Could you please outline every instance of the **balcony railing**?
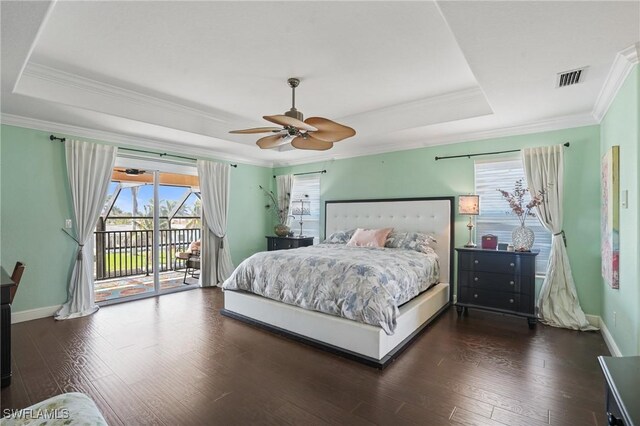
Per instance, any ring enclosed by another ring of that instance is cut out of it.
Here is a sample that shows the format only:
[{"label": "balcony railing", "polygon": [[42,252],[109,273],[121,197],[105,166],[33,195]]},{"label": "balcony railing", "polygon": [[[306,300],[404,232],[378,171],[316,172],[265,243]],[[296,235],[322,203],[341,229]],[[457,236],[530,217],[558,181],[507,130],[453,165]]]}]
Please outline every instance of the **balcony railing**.
[{"label": "balcony railing", "polygon": [[[153,272],[153,230],[128,230],[124,231],[95,231],[95,262],[94,277],[98,280],[131,276],[144,274],[148,275]],[[187,250],[191,242],[200,239],[200,229],[164,229],[159,231],[159,271],[163,272],[185,268],[184,260],[175,258],[175,253]]]}]

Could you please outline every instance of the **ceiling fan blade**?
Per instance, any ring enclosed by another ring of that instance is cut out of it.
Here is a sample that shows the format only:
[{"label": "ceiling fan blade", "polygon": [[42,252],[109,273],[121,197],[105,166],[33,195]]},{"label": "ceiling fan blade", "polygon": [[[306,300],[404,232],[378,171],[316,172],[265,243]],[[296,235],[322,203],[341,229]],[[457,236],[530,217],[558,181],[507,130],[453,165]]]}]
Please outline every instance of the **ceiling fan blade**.
[{"label": "ceiling fan blade", "polygon": [[258,133],[277,132],[283,130],[282,128],[276,127],[260,127],[258,128],[254,128],[238,130],[233,130],[228,133],[237,134],[249,134]]},{"label": "ceiling fan blade", "polygon": [[311,117],[305,120],[305,123],[317,128],[318,130],[313,132],[313,137],[327,142],[337,142],[353,136],[357,133],[353,128],[340,124],[328,119],[320,117]]},{"label": "ceiling fan blade", "polygon": [[268,149],[272,148],[289,143],[290,139],[286,137],[286,134],[277,134],[275,135],[267,136],[260,139],[255,143],[261,148],[264,149]]},{"label": "ceiling fan blade", "polygon": [[270,116],[263,116],[264,119],[273,123],[278,124],[284,126],[289,126],[294,127],[300,130],[310,131],[314,131],[318,130],[312,125],[306,123],[295,118],[284,115],[274,115]]},{"label": "ceiling fan blade", "polygon": [[327,150],[333,147],[333,143],[316,139],[308,134],[305,139],[304,137],[295,137],[291,143],[297,149],[322,151]]}]

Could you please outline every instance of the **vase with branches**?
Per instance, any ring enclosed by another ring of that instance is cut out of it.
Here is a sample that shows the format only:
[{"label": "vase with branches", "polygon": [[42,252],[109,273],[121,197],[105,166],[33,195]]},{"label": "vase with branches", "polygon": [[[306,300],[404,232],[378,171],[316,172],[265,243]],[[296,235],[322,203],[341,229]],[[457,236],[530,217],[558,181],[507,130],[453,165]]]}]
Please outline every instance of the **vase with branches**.
[{"label": "vase with branches", "polygon": [[545,200],[546,189],[539,190],[536,194],[532,194],[529,188],[524,185],[523,179],[518,179],[515,183],[513,192],[497,189],[508,203],[511,211],[519,220],[520,226],[514,229],[512,233],[512,239],[514,247],[516,251],[530,251],[535,239],[535,235],[531,229],[525,226],[527,217],[536,217],[535,208],[543,204]]},{"label": "vase with branches", "polygon": [[290,230],[287,224],[289,218],[294,216],[289,215],[289,209],[290,193],[283,194],[282,206],[287,206],[281,208],[276,195],[273,191],[266,189],[259,184],[259,187],[264,193],[268,200],[268,202],[264,207],[275,216],[278,222],[275,227],[275,233],[279,236],[285,236],[289,234]]}]

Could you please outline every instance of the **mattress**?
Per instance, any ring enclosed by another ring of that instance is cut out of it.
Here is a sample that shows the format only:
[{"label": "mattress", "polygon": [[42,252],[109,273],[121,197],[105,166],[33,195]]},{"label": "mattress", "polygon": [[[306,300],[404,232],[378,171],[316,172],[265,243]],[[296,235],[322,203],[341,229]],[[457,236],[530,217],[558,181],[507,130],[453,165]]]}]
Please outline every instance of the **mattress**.
[{"label": "mattress", "polygon": [[424,252],[402,249],[359,247],[331,244],[321,244],[298,249],[264,252],[258,253],[243,261],[223,284],[223,290],[245,291],[284,303],[380,327],[390,336],[394,333],[400,306],[438,282],[439,278],[438,256],[431,250]]}]

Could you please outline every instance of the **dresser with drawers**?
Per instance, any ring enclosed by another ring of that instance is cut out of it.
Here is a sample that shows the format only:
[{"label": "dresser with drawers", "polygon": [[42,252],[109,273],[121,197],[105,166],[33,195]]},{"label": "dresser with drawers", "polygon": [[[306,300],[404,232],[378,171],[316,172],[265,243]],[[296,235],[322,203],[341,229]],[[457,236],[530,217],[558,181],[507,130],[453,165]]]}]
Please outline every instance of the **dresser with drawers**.
[{"label": "dresser with drawers", "polygon": [[466,314],[469,308],[487,310],[527,317],[529,328],[534,328],[536,324],[535,301],[535,261],[538,251],[526,252],[513,252],[497,250],[486,250],[471,248],[456,248],[458,255],[458,287],[456,308],[459,315]]}]

